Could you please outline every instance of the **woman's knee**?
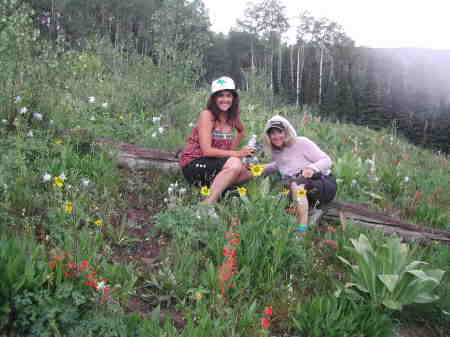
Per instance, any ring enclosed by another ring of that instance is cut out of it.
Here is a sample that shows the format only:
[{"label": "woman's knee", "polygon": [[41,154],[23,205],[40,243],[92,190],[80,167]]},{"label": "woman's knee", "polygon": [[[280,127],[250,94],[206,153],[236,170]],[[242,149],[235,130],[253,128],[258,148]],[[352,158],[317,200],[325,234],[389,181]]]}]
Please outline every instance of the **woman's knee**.
[{"label": "woman's knee", "polygon": [[224,169],[231,169],[231,170],[240,172],[244,167],[244,166],[240,158],[234,157],[230,157],[226,162],[223,168]]}]

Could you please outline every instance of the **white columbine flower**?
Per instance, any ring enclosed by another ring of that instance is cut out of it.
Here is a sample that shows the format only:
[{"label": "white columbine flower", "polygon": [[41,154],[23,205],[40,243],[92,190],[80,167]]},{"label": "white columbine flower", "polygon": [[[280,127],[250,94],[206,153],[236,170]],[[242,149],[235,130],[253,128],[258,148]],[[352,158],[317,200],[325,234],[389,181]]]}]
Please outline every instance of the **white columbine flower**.
[{"label": "white columbine flower", "polygon": [[161,135],[164,131],[164,128],[163,127],[159,127],[158,130],[158,131]]},{"label": "white columbine flower", "polygon": [[357,180],[353,179],[352,181],[352,185],[356,185],[358,183]]},{"label": "white columbine flower", "polygon": [[33,137],[33,132],[30,130],[26,135],[29,137]]},{"label": "white columbine flower", "polygon": [[89,96],[88,98],[88,102],[91,103],[95,103],[96,100],[94,96]]},{"label": "white columbine flower", "polygon": [[410,181],[410,178],[407,176],[404,177],[404,182],[407,183]]},{"label": "white columbine flower", "polygon": [[59,176],[63,181],[64,179],[65,181],[66,177],[64,173],[63,171]]},{"label": "white columbine flower", "polygon": [[151,136],[152,138],[156,138],[157,137],[157,133],[155,132],[153,132]]},{"label": "white columbine flower", "polygon": [[161,117],[153,117],[152,120],[153,123],[159,123],[161,119]]},{"label": "white columbine flower", "polygon": [[7,120],[6,119],[2,119],[2,123],[6,124],[7,122]]},{"label": "white columbine flower", "polygon": [[106,102],[102,103],[102,107],[105,108],[109,107],[108,106],[108,104],[109,103]]},{"label": "white columbine flower", "polygon": [[190,124],[189,122],[189,127],[192,128],[196,125],[192,122]]},{"label": "white columbine flower", "polygon": [[94,116],[91,116],[90,119],[90,121],[95,121],[96,120]]},{"label": "white columbine flower", "polygon": [[43,178],[42,176],[43,182],[47,182],[51,181],[52,177],[49,173],[46,172],[43,176]]},{"label": "white columbine flower", "polygon": [[28,112],[28,108],[27,107],[23,107],[20,109],[20,113],[22,114],[26,114]]},{"label": "white columbine flower", "polygon": [[49,123],[51,125],[53,125],[54,124],[54,120],[50,120]]},{"label": "white columbine flower", "polygon": [[97,286],[97,290],[104,290],[102,289],[106,288],[106,283],[103,281],[102,281],[98,283]]},{"label": "white columbine flower", "polygon": [[81,181],[82,186],[87,187],[90,183],[91,182],[87,179],[85,178],[84,177]]},{"label": "white columbine flower", "polygon": [[15,99],[15,103],[17,103],[21,101],[22,99],[22,97],[20,96],[16,96]]},{"label": "white columbine flower", "polygon": [[179,194],[182,195],[184,195],[186,192],[187,191],[186,188],[180,188],[179,190]]},{"label": "white columbine flower", "polygon": [[43,119],[43,115],[40,113],[33,113],[33,119],[37,120],[41,120]]}]

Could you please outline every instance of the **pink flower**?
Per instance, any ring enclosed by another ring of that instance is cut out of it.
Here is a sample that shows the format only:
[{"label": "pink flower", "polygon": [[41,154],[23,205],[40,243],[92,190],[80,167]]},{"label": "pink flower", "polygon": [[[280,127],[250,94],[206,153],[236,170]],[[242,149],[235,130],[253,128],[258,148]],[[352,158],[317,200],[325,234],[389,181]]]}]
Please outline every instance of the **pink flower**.
[{"label": "pink flower", "polygon": [[273,313],[272,306],[269,306],[265,308],[264,311],[265,314],[271,316]]}]

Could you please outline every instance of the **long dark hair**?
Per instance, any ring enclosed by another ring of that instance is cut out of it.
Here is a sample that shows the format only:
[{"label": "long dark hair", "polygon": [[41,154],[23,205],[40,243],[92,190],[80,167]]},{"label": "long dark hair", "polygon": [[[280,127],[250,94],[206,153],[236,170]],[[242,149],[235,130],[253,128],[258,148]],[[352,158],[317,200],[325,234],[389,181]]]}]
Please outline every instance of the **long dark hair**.
[{"label": "long dark hair", "polygon": [[207,109],[211,111],[216,121],[219,120],[220,113],[221,111],[216,104],[216,98],[219,93],[223,91],[228,91],[232,93],[233,97],[233,101],[231,106],[226,112],[227,118],[227,122],[233,121],[236,120],[239,115],[240,111],[239,106],[239,96],[235,90],[223,90],[218,92],[217,92],[210,96],[207,103]]}]

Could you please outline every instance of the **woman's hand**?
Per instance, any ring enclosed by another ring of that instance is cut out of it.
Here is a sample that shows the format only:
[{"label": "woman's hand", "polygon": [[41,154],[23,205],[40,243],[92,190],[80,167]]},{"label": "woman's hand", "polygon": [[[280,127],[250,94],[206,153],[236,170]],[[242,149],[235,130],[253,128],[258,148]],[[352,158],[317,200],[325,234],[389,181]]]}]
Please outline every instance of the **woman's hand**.
[{"label": "woman's hand", "polygon": [[314,171],[312,168],[307,167],[302,170],[302,176],[306,178],[311,178],[315,172]]},{"label": "woman's hand", "polygon": [[237,155],[237,157],[241,158],[244,157],[250,156],[255,152],[255,148],[251,147],[245,147],[241,149],[236,151]]}]

